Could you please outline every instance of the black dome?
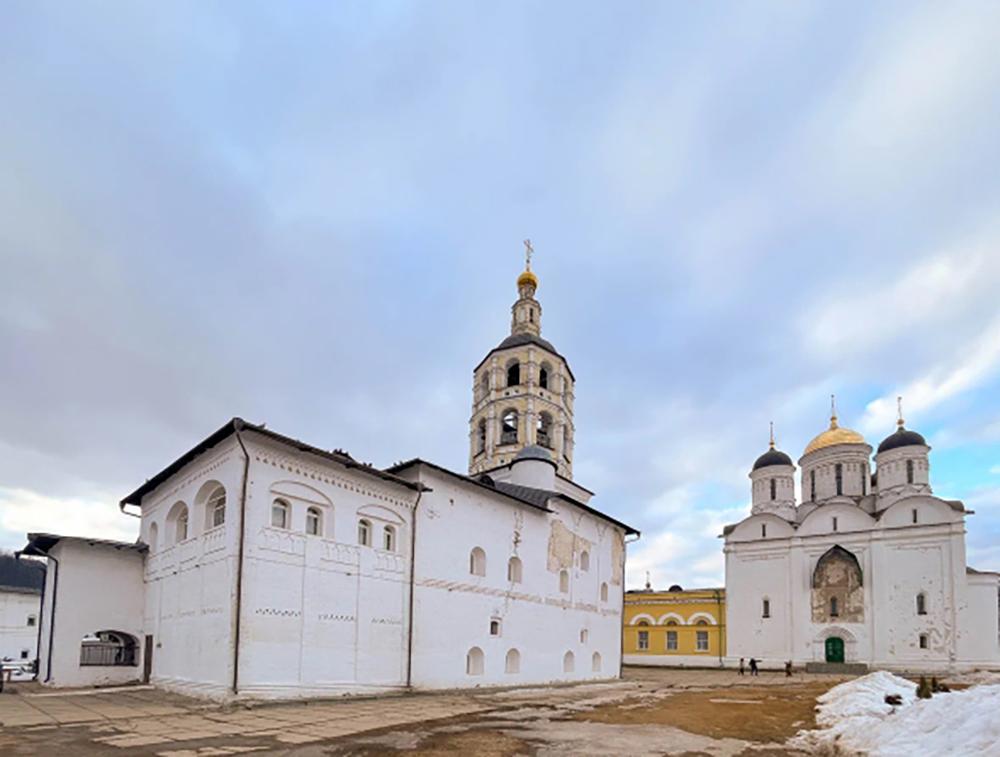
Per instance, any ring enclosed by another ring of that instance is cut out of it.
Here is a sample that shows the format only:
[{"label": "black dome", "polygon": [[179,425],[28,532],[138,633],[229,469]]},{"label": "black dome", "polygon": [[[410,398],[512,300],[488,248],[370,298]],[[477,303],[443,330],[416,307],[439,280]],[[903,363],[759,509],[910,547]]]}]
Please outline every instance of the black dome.
[{"label": "black dome", "polygon": [[792,461],[788,455],[773,448],[771,448],[763,454],[754,462],[752,470],[756,470],[764,467],[776,465],[793,465]]},{"label": "black dome", "polygon": [[922,435],[912,430],[908,430],[901,426],[892,434],[884,439],[878,446],[877,453],[885,452],[894,449],[907,446],[919,445],[926,446],[926,441]]}]

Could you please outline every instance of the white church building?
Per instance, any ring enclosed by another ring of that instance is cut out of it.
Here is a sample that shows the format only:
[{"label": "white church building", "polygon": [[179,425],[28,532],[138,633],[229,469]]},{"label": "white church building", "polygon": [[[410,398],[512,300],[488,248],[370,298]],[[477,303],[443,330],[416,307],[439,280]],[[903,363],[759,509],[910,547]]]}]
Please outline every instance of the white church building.
[{"label": "white church building", "polygon": [[123,514],[142,520],[136,544],[31,533],[23,553],[50,558],[42,618],[39,680],[57,687],[144,680],[164,688],[217,699],[305,697],[400,690],[534,684],[616,678],[620,675],[625,543],[637,531],[590,506],[592,493],[572,480],[574,379],[566,360],[540,334],[541,307],[534,297],[538,281],[530,268],[520,275],[511,333],[474,371],[469,475],[416,459],[383,470],[357,461],[346,452],[316,447],[235,417],[153,476],[119,503]]},{"label": "white church building", "polygon": [[998,575],[966,567],[966,517],[972,514],[960,501],[942,499],[931,492],[929,446],[922,435],[905,428],[901,413],[897,430],[879,444],[871,471],[871,448],[859,433],[839,426],[833,411],[829,428],[810,441],[799,461],[802,502],[796,503],[793,460],[772,446],[755,461],[751,474],[752,506],[750,517],[724,529],[725,544],[727,652],[729,661],[753,657],[775,667],[788,662],[820,669],[831,663],[926,672],[1000,667],[1000,639],[998,635]]}]

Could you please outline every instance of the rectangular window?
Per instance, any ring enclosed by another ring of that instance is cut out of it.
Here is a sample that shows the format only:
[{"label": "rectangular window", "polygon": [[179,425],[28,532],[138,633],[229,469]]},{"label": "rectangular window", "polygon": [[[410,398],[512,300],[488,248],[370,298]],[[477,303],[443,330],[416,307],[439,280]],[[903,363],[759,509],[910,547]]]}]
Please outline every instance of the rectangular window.
[{"label": "rectangular window", "polygon": [[843,465],[839,463],[835,467],[836,491],[837,495],[843,495]]},{"label": "rectangular window", "polygon": [[696,631],[696,650],[700,652],[707,652],[709,649],[708,631]]},{"label": "rectangular window", "polygon": [[36,626],[37,619],[35,615],[28,615],[27,618],[27,626],[32,627]]},{"label": "rectangular window", "polygon": [[649,635],[648,631],[638,631],[638,650],[648,650],[649,646]]},{"label": "rectangular window", "polygon": [[914,508],[913,510],[912,508],[912,523],[917,524],[918,522],[918,510]]},{"label": "rectangular window", "polygon": [[914,484],[914,464],[913,460],[906,460],[907,482],[909,484]]},{"label": "rectangular window", "polygon": [[863,496],[868,492],[866,491],[867,485],[867,472],[866,468],[862,465],[861,472],[861,492]]},{"label": "rectangular window", "polygon": [[772,478],[770,480],[770,498],[773,502],[776,498],[776,479]]},{"label": "rectangular window", "polygon": [[810,500],[815,502],[816,496],[816,489],[815,472],[813,469],[810,473]]},{"label": "rectangular window", "polygon": [[921,649],[928,649],[928,636],[925,634],[921,634],[919,638],[919,645]]},{"label": "rectangular window", "polygon": [[762,618],[770,618],[770,604],[769,599],[764,599],[762,603]]},{"label": "rectangular window", "polygon": [[767,534],[766,524],[761,524],[761,534],[762,538],[766,538]]},{"label": "rectangular window", "polygon": [[28,649],[23,649],[21,650],[20,651],[20,659],[25,660],[29,659],[28,658],[30,653]]},{"label": "rectangular window", "polygon": [[837,530],[838,532],[838,518],[833,516],[832,521],[832,530],[836,532]]},{"label": "rectangular window", "polygon": [[666,651],[677,651],[678,647],[678,639],[676,631],[667,631],[666,638]]}]

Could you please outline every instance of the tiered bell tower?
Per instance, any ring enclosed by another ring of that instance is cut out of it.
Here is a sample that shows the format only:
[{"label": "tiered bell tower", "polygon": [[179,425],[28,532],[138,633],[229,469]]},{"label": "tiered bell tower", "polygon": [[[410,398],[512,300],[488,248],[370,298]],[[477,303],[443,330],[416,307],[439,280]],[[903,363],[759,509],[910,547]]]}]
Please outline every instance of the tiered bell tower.
[{"label": "tiered bell tower", "polygon": [[574,377],[567,362],[548,341],[541,338],[541,306],[535,297],[539,282],[531,267],[532,246],[526,239],[525,269],[517,279],[518,298],[512,306],[511,333],[481,361],[474,371],[473,402],[470,424],[470,474],[476,474],[510,464],[517,453],[528,446],[540,447],[551,456],[559,475],[571,480],[574,437],[573,420]]}]

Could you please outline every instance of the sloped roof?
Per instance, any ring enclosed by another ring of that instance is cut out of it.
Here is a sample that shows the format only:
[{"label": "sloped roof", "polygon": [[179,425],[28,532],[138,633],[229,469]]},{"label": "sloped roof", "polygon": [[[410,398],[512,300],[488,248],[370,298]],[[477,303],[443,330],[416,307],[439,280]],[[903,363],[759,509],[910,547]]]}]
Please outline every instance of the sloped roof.
[{"label": "sloped roof", "polygon": [[0,554],[0,591],[10,591],[18,593],[41,593],[45,580],[46,566],[44,562],[32,560],[20,560],[11,554]]}]

